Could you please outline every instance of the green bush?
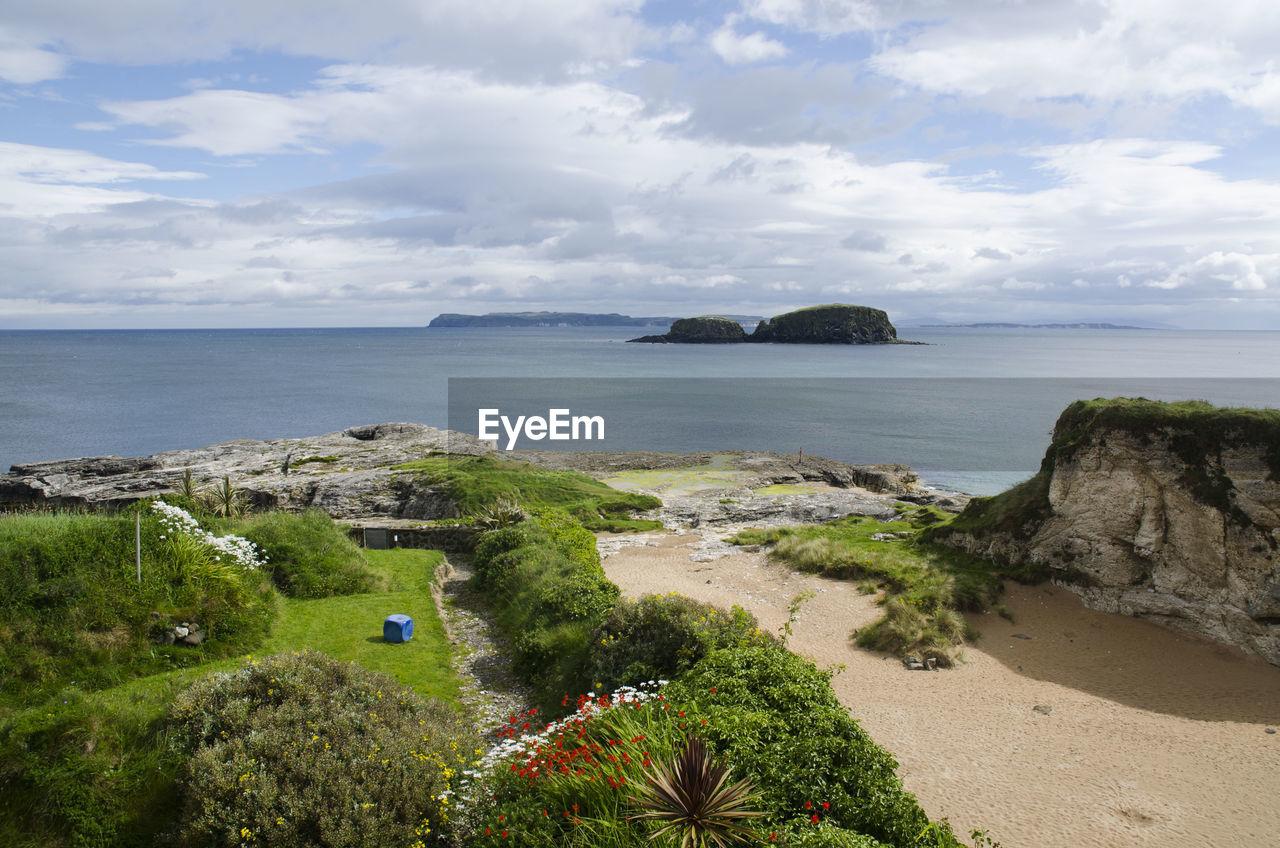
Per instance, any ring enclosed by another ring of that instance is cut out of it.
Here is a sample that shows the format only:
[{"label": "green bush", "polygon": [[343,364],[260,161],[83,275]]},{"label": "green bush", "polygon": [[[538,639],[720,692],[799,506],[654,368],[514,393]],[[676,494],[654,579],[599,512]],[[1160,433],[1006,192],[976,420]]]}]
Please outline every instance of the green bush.
[{"label": "green bush", "polygon": [[364,593],[373,589],[376,580],[367,567],[360,549],[340,526],[321,510],[309,510],[300,514],[275,511],[253,515],[231,526],[233,531],[260,546],[266,553],[273,580],[283,593],[291,596],[312,598]]},{"label": "green bush", "polygon": [[192,848],[321,845],[327,848],[447,845],[450,788],[476,748],[476,740],[448,706],[424,700],[391,679],[313,652],[256,660],[237,673],[214,675],[197,683],[175,700],[172,715],[177,744],[189,755],[175,844]]},{"label": "green bush", "polygon": [[139,689],[128,699],[110,697],[108,693],[86,694],[73,687],[60,692],[57,698],[14,713],[8,721],[0,721],[0,843],[8,848],[151,846],[155,834],[173,821],[171,811],[177,802],[176,778],[182,773],[183,757],[169,746],[164,713],[172,695],[163,687]]},{"label": "green bush", "polygon": [[[245,651],[262,642],[274,612],[274,597],[262,572],[240,568],[184,534],[168,533],[152,513],[142,512],[142,582],[137,581],[133,516],[78,513],[17,514],[0,516],[0,701],[18,699],[28,703],[72,681],[89,690],[135,676]],[[181,621],[200,623],[208,638],[200,647],[152,645],[153,631]]]},{"label": "green bush", "polygon": [[730,612],[673,593],[666,595],[646,595],[638,601],[619,600],[593,642],[592,676],[596,688],[612,689],[658,679],[675,679],[713,650],[730,647],[762,644],[772,641],[772,637],[760,631],[755,617],[736,606]]},{"label": "green bush", "polygon": [[930,614],[900,597],[888,599],[885,605],[886,614],[883,618],[858,630],[855,635],[859,646],[891,653],[899,656],[914,655],[924,659],[932,659],[944,668],[953,664],[953,653],[970,633],[963,616],[952,609],[939,609]]},{"label": "green bush", "polygon": [[[627,800],[644,779],[644,770],[669,757],[683,740],[688,719],[650,694],[625,693],[620,699],[579,697],[575,714],[544,729],[534,713],[519,717],[501,734],[511,738],[501,753],[485,757],[479,769],[481,784],[467,788],[474,801],[466,814],[466,831],[461,844],[478,848],[517,845],[526,848],[627,848],[647,844],[646,835],[658,829],[650,823],[627,819],[639,809]],[[517,741],[520,734],[533,734]]]},{"label": "green bush", "polygon": [[764,793],[763,808],[776,810],[784,821],[824,803],[822,818],[835,826],[861,833],[898,848],[923,845],[958,846],[948,827],[930,822],[912,795],[902,788],[893,757],[870,738],[837,699],[829,683],[830,675],[778,645],[722,649],[710,654],[667,690],[671,701],[688,704],[708,720],[703,732],[709,743],[732,760],[741,775],[754,781]]},{"label": "green bush", "polygon": [[481,537],[474,556],[474,583],[494,604],[497,622],[512,640],[514,669],[536,688],[543,706],[553,707],[564,694],[589,688],[591,639],[619,598],[619,589],[607,579],[600,564],[594,536],[567,513],[542,507],[531,511],[532,517],[520,524],[488,532]]},{"label": "green bush", "polygon": [[883,844],[872,837],[839,827],[827,821],[812,822],[809,818],[799,817],[774,831],[778,843],[793,848],[881,848]]}]

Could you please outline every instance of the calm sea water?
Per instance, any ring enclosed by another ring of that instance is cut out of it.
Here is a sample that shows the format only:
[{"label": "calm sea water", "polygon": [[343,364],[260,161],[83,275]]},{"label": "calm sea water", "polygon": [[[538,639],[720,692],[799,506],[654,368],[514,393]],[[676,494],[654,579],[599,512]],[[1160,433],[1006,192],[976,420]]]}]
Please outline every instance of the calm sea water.
[{"label": "calm sea water", "polygon": [[758,448],[822,454],[853,462],[903,461],[921,470],[928,481],[977,493],[994,492],[1034,471],[1057,413],[1073,398],[1127,394],[1169,399],[1198,398],[1221,404],[1280,407],[1280,332],[904,329],[901,334],[928,346],[628,345],[636,328],[472,328],[460,329],[374,329],[0,332],[0,467],[24,461],[110,454],[129,456],[231,440],[315,435],[363,423],[414,421],[448,427],[451,378],[454,397],[452,424],[476,431],[466,407],[488,402],[485,393],[535,408],[594,402],[611,422],[608,449]]}]

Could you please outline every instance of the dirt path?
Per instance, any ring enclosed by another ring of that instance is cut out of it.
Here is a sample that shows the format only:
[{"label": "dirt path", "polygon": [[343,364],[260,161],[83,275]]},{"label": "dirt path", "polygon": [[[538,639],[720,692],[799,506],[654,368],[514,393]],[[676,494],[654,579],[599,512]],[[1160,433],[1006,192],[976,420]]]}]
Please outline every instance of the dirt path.
[{"label": "dirt path", "polygon": [[602,540],[607,575],[629,596],[673,591],[720,606],[742,605],[775,633],[787,619],[789,602],[805,590],[816,594],[801,607],[789,645],[824,667],[847,666],[832,682],[838,695],[875,739],[899,757],[901,777],[932,817],[947,817],[962,836],[975,827],[985,828],[1007,848],[1079,848],[1083,846],[1235,847],[1280,845],[1280,735],[1265,732],[1280,727],[1280,670],[1227,649],[1187,638],[1149,623],[1087,610],[1069,590],[1009,585],[1005,602],[1017,624],[989,614],[971,619],[984,636],[956,670],[908,673],[898,661],[849,646],[849,632],[879,615],[873,598],[859,595],[854,584],[796,573],[757,554],[735,554],[706,562],[699,534],[648,536],[648,544],[615,548],[619,541]]},{"label": "dirt path", "polygon": [[535,702],[531,688],[518,678],[511,667],[511,650],[506,638],[493,622],[492,612],[483,596],[471,587],[472,565],[469,557],[453,554],[440,564],[436,574],[436,606],[448,638],[454,646],[452,663],[461,680],[461,700],[471,713],[481,733],[492,743],[497,731],[510,716],[520,714]]}]

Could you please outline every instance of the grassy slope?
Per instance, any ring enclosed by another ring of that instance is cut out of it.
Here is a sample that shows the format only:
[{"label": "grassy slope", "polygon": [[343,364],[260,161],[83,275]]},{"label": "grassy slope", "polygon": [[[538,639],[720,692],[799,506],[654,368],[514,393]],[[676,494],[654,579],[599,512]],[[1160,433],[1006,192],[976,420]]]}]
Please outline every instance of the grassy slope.
[{"label": "grassy slope", "polygon": [[487,457],[433,456],[396,466],[397,470],[417,472],[433,483],[444,485],[451,499],[463,514],[474,515],[486,507],[505,499],[513,500],[527,507],[554,507],[570,513],[589,529],[599,531],[649,530],[660,528],[660,522],[632,518],[633,512],[654,509],[662,504],[651,496],[618,491],[587,475],[572,471],[559,471],[537,468],[524,463]]},{"label": "grassy slope", "polygon": [[[0,724],[0,844],[14,847],[67,845],[67,822],[79,833],[78,844],[105,844],[106,839],[119,839],[121,845],[148,844],[155,830],[164,826],[175,802],[173,783],[183,765],[169,754],[164,719],[174,694],[205,674],[236,669],[246,659],[239,657],[144,677],[98,692],[83,693],[72,686],[44,703],[27,705]],[[259,655],[311,648],[392,676],[421,694],[456,704],[459,682],[449,662],[450,650],[429,592],[433,573],[442,556],[440,552],[402,549],[366,552],[370,566],[389,588],[389,592],[317,599],[281,598],[279,617]],[[402,612],[415,618],[414,638],[409,642],[394,646],[381,641],[381,622],[390,612]]]}]

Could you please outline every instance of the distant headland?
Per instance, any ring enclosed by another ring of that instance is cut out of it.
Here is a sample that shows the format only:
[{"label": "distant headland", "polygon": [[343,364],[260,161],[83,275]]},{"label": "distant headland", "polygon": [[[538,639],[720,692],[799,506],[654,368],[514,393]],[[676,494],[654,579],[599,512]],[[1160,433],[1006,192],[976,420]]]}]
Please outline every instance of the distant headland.
[{"label": "distant headland", "polygon": [[847,304],[829,304],[810,307],[783,314],[759,323],[752,334],[747,334],[739,322],[724,316],[701,316],[676,320],[666,334],[640,337],[628,341],[642,343],[717,344],[734,343],[859,344],[921,344],[898,339],[896,329],[883,310]]},{"label": "distant headland", "polygon": [[[602,326],[669,327],[678,319],[674,317],[635,317],[616,313],[540,312],[496,312],[477,315],[450,313],[442,313],[430,322],[429,328],[456,327],[545,327]],[[760,320],[760,316],[730,316],[735,320],[753,323]]]},{"label": "distant headland", "polygon": [[983,322],[981,323],[968,323],[924,324],[916,325],[922,328],[954,328],[977,329],[1089,329],[1112,330],[1142,330],[1151,328],[1138,326],[1088,322],[1060,323],[1044,323],[1036,324],[997,322]]}]

